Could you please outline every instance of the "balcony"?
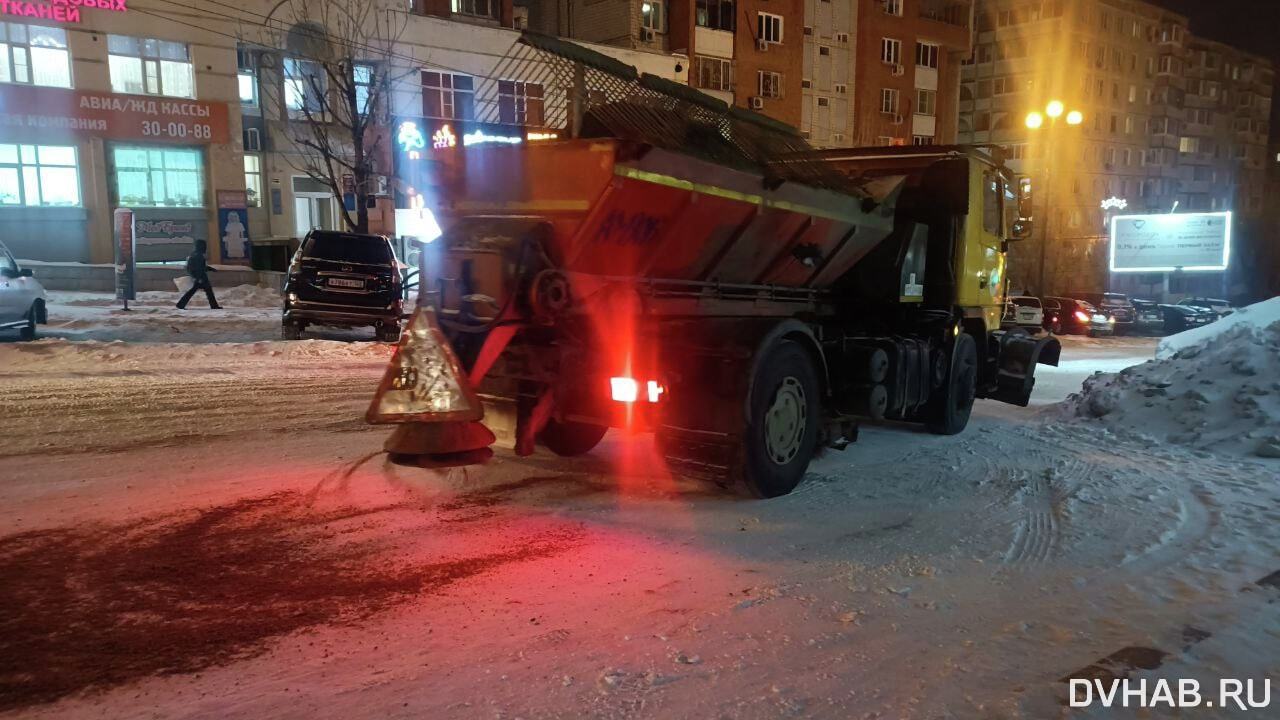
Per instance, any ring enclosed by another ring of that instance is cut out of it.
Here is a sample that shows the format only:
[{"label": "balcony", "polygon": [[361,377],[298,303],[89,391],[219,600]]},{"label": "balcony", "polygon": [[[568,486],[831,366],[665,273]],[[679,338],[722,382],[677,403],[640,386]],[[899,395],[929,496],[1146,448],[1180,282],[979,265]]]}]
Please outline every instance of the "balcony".
[{"label": "balcony", "polygon": [[963,28],[968,29],[970,18],[970,5],[966,3],[943,0],[922,0],[919,6],[919,17]]}]

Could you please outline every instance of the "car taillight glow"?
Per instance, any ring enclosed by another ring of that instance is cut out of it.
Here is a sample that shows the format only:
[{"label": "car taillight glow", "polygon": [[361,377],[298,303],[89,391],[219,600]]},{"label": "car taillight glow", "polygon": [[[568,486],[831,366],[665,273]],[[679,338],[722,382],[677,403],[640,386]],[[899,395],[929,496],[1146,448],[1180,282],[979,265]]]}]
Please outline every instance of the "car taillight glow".
[{"label": "car taillight glow", "polygon": [[625,377],[614,377],[610,378],[611,396],[614,401],[621,402],[635,402],[638,397],[638,384],[634,379]]},{"label": "car taillight glow", "polygon": [[[611,397],[615,402],[632,403],[641,399],[640,391],[642,383],[632,378],[626,377],[612,377],[610,381]],[[644,399],[651,403],[658,403],[666,390],[662,384],[654,380],[649,380],[642,385],[645,391]]]},{"label": "car taillight glow", "polygon": [[1090,320],[1089,315],[1082,311],[1075,311],[1074,315],[1077,320],[1081,322],[1089,322]]}]

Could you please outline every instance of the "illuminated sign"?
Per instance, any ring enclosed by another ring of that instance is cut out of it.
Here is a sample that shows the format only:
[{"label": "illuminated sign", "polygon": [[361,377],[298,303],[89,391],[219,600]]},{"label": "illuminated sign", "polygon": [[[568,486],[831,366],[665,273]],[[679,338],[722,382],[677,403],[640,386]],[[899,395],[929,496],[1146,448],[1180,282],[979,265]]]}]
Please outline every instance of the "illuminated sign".
[{"label": "illuminated sign", "polygon": [[1229,263],[1232,214],[1227,212],[1117,216],[1111,220],[1110,270],[1115,272],[1224,271]]},{"label": "illuminated sign", "polygon": [[456,146],[457,140],[449,125],[445,124],[432,135],[432,145],[433,149],[442,149]]},{"label": "illuminated sign", "polygon": [[[221,144],[229,142],[229,111],[226,104],[193,100],[171,100],[140,96],[31,86],[17,83],[2,83],[0,87],[0,127],[9,141],[17,139],[42,141],[52,135],[74,135],[124,140],[205,144]],[[1,10],[6,0],[0,0]]]},{"label": "illuminated sign", "polygon": [[404,121],[399,126],[397,132],[397,142],[404,151],[408,153],[411,159],[418,159],[420,155],[419,151],[425,148],[426,142],[422,132],[418,127],[416,123],[412,121]]},{"label": "illuminated sign", "polygon": [[505,136],[485,134],[482,130],[477,129],[476,131],[464,134],[463,139],[464,146],[474,145],[488,143],[511,144],[518,144],[522,142],[522,138],[518,136]]},{"label": "illuminated sign", "polygon": [[526,136],[526,140],[530,142],[549,140],[553,140],[558,138],[558,133],[538,132],[529,132]]},{"label": "illuminated sign", "polygon": [[1122,210],[1126,209],[1128,204],[1126,199],[1114,197],[1111,197],[1101,202],[1101,209],[1106,210],[1111,210],[1115,209]]},{"label": "illuminated sign", "polygon": [[78,23],[82,20],[80,12],[81,8],[91,8],[122,13],[127,11],[126,0],[0,0],[0,14],[64,22]]}]

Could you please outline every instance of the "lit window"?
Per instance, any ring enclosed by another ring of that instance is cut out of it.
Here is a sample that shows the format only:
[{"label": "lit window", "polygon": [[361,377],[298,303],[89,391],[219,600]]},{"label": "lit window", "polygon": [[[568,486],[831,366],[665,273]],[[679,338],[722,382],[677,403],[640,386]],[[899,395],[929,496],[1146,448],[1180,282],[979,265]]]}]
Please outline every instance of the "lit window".
[{"label": "lit window", "polygon": [[0,144],[0,205],[53,206],[77,206],[81,204],[76,148],[72,146],[59,146]]},{"label": "lit window", "polygon": [[665,4],[663,0],[645,0],[641,4],[641,14],[642,26],[647,29],[660,33],[666,32],[667,28],[667,21],[665,9]]},{"label": "lit window", "polygon": [[497,19],[500,5],[496,0],[452,0],[451,8],[453,13],[493,19]]},{"label": "lit window", "polygon": [[204,207],[204,185],[203,154],[200,149],[188,148],[166,149],[142,146],[117,146],[112,149],[112,161],[114,168],[118,201],[121,206],[188,207]]},{"label": "lit window", "polygon": [[368,64],[358,63],[352,67],[352,81],[355,89],[357,113],[362,116],[368,114],[370,110],[369,106],[372,93],[372,87],[376,77],[375,66]]},{"label": "lit window", "polygon": [[250,107],[257,106],[259,101],[258,92],[257,57],[251,51],[243,48],[238,50],[238,92],[241,105]]},{"label": "lit window", "polygon": [[261,203],[261,193],[262,183],[261,156],[246,154],[244,158],[247,205],[251,207],[259,207]]},{"label": "lit window", "polygon": [[446,73],[434,71],[422,71],[424,115],[432,118],[462,120],[474,120],[474,79],[469,75]]},{"label": "lit window", "polygon": [[285,106],[292,117],[314,116],[323,116],[326,107],[325,94],[327,86],[327,76],[323,67],[317,62],[292,58],[286,58],[284,62],[284,90]]},{"label": "lit window", "polygon": [[117,93],[158,95],[191,98],[195,96],[193,63],[191,63],[188,46],[184,43],[116,35],[108,35],[108,59],[112,90]]},{"label": "lit window", "polygon": [[65,29],[39,26],[30,26],[13,23],[0,23],[0,82],[69,88],[72,86],[70,56],[67,46]]}]

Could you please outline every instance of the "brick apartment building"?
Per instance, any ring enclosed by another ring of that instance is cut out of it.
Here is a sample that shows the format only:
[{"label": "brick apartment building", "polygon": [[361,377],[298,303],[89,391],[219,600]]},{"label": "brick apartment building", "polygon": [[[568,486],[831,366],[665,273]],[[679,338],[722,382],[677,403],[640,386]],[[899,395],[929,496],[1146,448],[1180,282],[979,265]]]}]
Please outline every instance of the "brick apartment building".
[{"label": "brick apartment building", "polygon": [[[1015,170],[1031,178],[1035,192],[1037,225],[1033,241],[1015,244],[1009,274],[1014,287],[1044,293],[1117,289],[1150,296],[1229,293],[1238,282],[1223,275],[1114,275],[1108,272],[1108,211],[1101,206],[1124,204],[1126,212],[1168,212],[1176,206],[1181,210],[1234,210],[1237,214],[1237,238],[1247,240],[1252,219],[1261,219],[1264,163],[1274,72],[1269,62],[1221,44],[1195,38],[1185,17],[1140,0],[982,0],[978,3],[976,48],[962,70],[959,142],[1000,144],[1008,150]],[[1024,122],[1031,111],[1043,112],[1051,99],[1064,103],[1064,115],[1032,130]],[[1064,122],[1068,111],[1080,112],[1084,121],[1076,126]]]},{"label": "brick apartment building", "polygon": [[971,53],[973,8],[970,3],[941,0],[864,0],[857,5],[857,35],[854,82],[855,87],[854,120],[855,145],[949,144],[956,141],[960,64]]},{"label": "brick apartment building", "polygon": [[564,37],[659,53],[674,53],[687,56],[691,63],[688,75],[690,85],[736,106],[751,108],[793,126],[801,125],[803,59],[805,44],[805,0],[525,0],[530,28]]}]

